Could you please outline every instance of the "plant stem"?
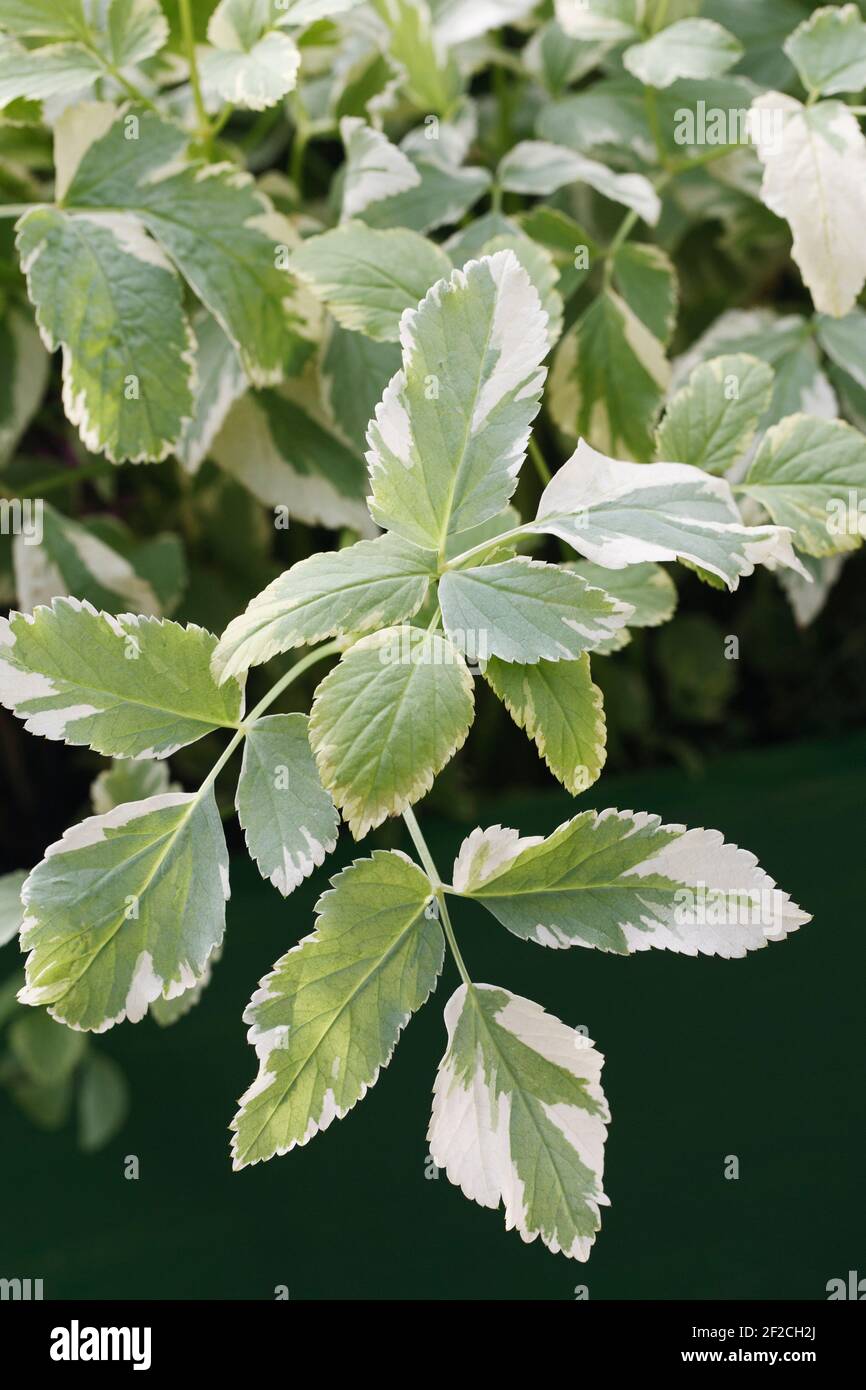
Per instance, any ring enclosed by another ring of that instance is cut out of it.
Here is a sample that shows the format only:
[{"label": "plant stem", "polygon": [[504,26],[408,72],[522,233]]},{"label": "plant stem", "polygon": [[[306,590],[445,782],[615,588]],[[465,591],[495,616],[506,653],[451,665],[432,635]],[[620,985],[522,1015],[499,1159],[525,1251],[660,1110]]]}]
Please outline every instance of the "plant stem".
[{"label": "plant stem", "polygon": [[507,540],[531,534],[526,525],[521,525],[482,542],[459,555],[445,562],[440,569],[440,573],[461,568],[466,561],[496,548]]},{"label": "plant stem", "polygon": [[195,48],[195,37],[190,0],[179,0],[179,11],[184,49],[189,68],[190,80],[199,128],[198,133],[203,142],[210,148],[212,140],[212,131],[210,121],[204,103],[197,63]]},{"label": "plant stem", "polygon": [[459,972],[465,985],[471,990],[472,983],[458,946],[449,915],[445,898],[445,889],[436,866],[411,807],[403,811],[403,818],[437,899],[443,929]]},{"label": "plant stem", "polygon": [[534,436],[530,436],[529,444],[528,448],[530,457],[534,465],[542,484],[546,487],[551,481],[552,475],[539,446]]},{"label": "plant stem", "polygon": [[7,498],[38,497],[61,488],[94,478],[110,476],[116,470],[116,466],[100,462],[55,473],[13,489],[0,484],[0,493]]}]

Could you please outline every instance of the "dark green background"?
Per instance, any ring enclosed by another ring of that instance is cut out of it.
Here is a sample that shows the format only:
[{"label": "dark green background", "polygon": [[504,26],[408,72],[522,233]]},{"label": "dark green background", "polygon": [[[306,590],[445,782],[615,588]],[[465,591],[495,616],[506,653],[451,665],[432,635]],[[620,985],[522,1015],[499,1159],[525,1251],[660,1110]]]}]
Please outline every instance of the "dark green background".
[{"label": "dark green background", "polygon": [[[863,964],[863,777],[866,735],[826,744],[784,747],[730,758],[697,781],[676,770],[605,779],[577,804],[651,810],[689,825],[711,825],[748,849],[815,919],[795,936],[740,961],[692,960],[656,951],[625,959],[585,950],[547,951],[513,938],[481,910],[455,904],[455,925],[471,974],[535,999],[570,1024],[585,1024],[607,1058],[603,1080],[612,1111],[605,1184],[612,1203],[588,1265],[567,1260],[504,1230],[502,1215],[472,1205],[442,1177],[425,1179],[426,1134],[432,1078],[444,1044],[442,1009],[457,980],[450,961],[437,995],[409,1026],[378,1085],[352,1114],[291,1155],[234,1175],[229,1168],[226,1127],[256,1067],[239,1017],[256,982],[283,950],[311,929],[311,906],[327,880],[322,872],[285,902],[245,862],[235,861],[226,954],[200,1007],[173,1029],[124,1025],[100,1042],[126,1069],[135,1100],[123,1134],[95,1158],[78,1154],[71,1134],[41,1136],[2,1099],[0,1274],[43,1278],[50,1298],[270,1298],[280,1283],[299,1299],[568,1299],[585,1282],[592,1298],[826,1298],[826,1280],[866,1266],[864,1203]],[[487,820],[547,833],[576,809],[565,793],[495,801]],[[419,814],[444,877],[465,831],[424,816]],[[123,1179],[124,1155],[140,1156],[140,1181]],[[728,1154],[740,1156],[740,1180],[722,1177]]]}]

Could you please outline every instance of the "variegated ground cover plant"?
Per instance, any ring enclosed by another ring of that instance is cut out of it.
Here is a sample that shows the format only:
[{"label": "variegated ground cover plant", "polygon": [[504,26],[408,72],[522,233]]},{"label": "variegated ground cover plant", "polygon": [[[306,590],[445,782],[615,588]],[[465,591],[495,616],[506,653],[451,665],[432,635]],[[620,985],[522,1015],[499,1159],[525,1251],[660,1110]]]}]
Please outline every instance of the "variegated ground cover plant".
[{"label": "variegated ground cover plant", "polygon": [[[468,978],[450,914],[462,898],[478,901],[505,930],[544,947],[745,956],[809,920],[747,851],[643,811],[580,809],[546,839],[494,824],[473,829],[443,878],[413,811],[471,734],[477,688],[489,688],[573,797],[596,783],[607,756],[604,703],[591,668],[674,615],[676,567],[732,592],[759,567],[777,573],[802,618],[817,613],[845,555],[859,547],[866,472],[862,196],[866,24],[855,4],[809,12],[791,0],[748,6],[680,0],[370,0],[179,0],[0,0],[0,165],[14,239],[3,295],[0,435],[14,529],[9,617],[0,619],[0,701],[34,734],[112,759],[93,788],[93,815],[70,827],[32,871],[0,880],[0,944],[19,935],[27,966],[11,1025],[17,1062],[48,1088],[101,1055],[81,1040],[123,1021],[173,1022],[198,1002],[222,947],[229,882],[223,771],[237,769],[233,808],[262,877],[286,897],[335,850],[341,820],[368,851],[335,876],[317,903],[314,928],[274,964],[244,1014],[259,1066],[232,1125],[236,1168],[284,1154],[346,1114],[376,1081],[411,1016],[434,992],[448,950],[462,982],[444,1008],[448,1045],[435,1080],[429,1138],[431,1158],[475,1202],[504,1209],[508,1227],[585,1260],[599,1227],[608,1108],[593,1042],[518,993]],[[256,502],[234,516],[252,550],[263,518],[341,530],[337,548],[309,546],[216,634],[183,613],[187,563],[175,530],[140,535],[110,508],[91,518],[40,494],[89,477],[111,502],[123,463],[171,469],[169,518],[185,536],[205,527],[222,474]],[[754,292],[751,301],[691,327],[670,360],[680,301],[678,251],[709,222]],[[70,468],[36,480],[20,443],[41,405],[53,352],[60,353],[61,406],[77,438]],[[816,312],[782,313],[759,295],[767,267],[786,267],[791,253]],[[224,740],[193,786],[171,783],[166,760],[217,734]],[[283,693],[327,660],[308,713],[277,710]],[[416,857],[380,845],[376,829],[402,816]],[[320,161],[339,142],[337,169]]]}]

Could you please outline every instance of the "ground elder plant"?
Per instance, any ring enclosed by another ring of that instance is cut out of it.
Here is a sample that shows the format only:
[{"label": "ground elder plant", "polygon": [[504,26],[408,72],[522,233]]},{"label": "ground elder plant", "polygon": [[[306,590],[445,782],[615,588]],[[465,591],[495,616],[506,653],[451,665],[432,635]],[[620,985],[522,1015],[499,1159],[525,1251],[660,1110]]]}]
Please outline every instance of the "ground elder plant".
[{"label": "ground elder plant", "polygon": [[[804,625],[820,612],[847,554],[861,546],[866,483],[863,195],[866,27],[859,8],[653,0],[370,0],[232,0],[162,9],[156,0],[0,0],[0,175],[7,191],[0,422],[8,617],[0,618],[0,700],[30,734],[109,758],[91,789],[92,814],[69,827],[34,868],[0,879],[0,945],[20,937],[25,977],[0,997],[11,1052],[0,1081],[52,1124],[77,1100],[85,1146],[101,1144],[124,1116],[124,1086],[91,1038],[123,1022],[173,1024],[201,1000],[222,948],[230,883],[227,794],[257,870],[286,899],[335,851],[341,827],[364,848],[319,897],[312,926],[257,985],[243,1018],[258,1066],[230,1128],[236,1169],[286,1154],[348,1114],[378,1080],[412,1015],[431,999],[449,956],[460,982],[443,1007],[447,1046],[433,1084],[429,1155],[470,1200],[503,1210],[508,1228],[585,1261],[599,1227],[608,1108],[600,1054],[583,1032],[508,988],[471,979],[459,950],[461,898],[480,903],[500,927],[537,947],[738,957],[783,939],[809,919],[747,850],[640,809],[575,810],[547,838],[488,823],[471,830],[446,874],[433,860],[414,810],[471,735],[479,690],[491,693],[573,798],[598,781],[608,752],[604,700],[592,670],[674,616],[681,577],[732,594],[759,569],[774,574]],[[749,294],[697,314],[690,286],[706,272],[703,244],[712,239]],[[244,531],[237,589],[217,586],[202,559],[215,513]],[[48,474],[26,443],[50,419],[66,454]],[[402,816],[415,856],[380,846],[378,828]],[[308,712],[279,710],[283,693],[317,679]],[[795,310],[774,301],[767,275],[795,282]],[[207,626],[190,615],[190,595],[221,619]],[[287,565],[277,539],[306,537]],[[82,512],[80,485],[90,481],[98,511]],[[201,739],[214,760],[183,761]]]}]

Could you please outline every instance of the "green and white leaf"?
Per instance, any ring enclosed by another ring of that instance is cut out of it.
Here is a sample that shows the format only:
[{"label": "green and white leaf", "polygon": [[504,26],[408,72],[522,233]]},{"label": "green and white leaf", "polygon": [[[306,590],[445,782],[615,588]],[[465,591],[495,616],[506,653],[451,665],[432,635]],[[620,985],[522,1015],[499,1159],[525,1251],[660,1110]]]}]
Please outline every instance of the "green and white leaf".
[{"label": "green and white leaf", "polygon": [[851,312],[866,279],[866,243],[861,232],[866,218],[866,141],[855,116],[839,101],[829,100],[807,108],[783,93],[769,92],[753,102],[753,136],[764,171],[760,197],[769,209],[789,223],[793,237],[792,253],[818,311],[838,318]]},{"label": "green and white leaf", "polygon": [[105,453],[112,461],[160,460],[170,452],[192,412],[193,340],[183,309],[183,287],[169,261],[136,219],[124,213],[70,214],[57,209],[35,208],[18,223],[17,244],[43,341],[50,352],[63,348],[63,406],[89,451]]},{"label": "green and white leaf", "polygon": [[88,4],[88,18],[95,23],[100,39],[100,46],[117,69],[142,63],[159,52],[169,37],[169,25],[158,0],[101,0],[99,5]]},{"label": "green and white leaf", "polygon": [[579,945],[625,954],[655,947],[693,956],[699,954],[736,958],[787,936],[810,919],[757,863],[755,855],[726,842],[718,831],[662,825],[658,815],[610,810],[583,812],[546,837],[520,837],[517,831],[498,826],[475,830],[464,842],[454,866],[453,886],[456,893],[480,901],[510,932],[524,939],[555,948]]},{"label": "green and white leaf", "polygon": [[24,915],[20,896],[23,885],[27,877],[27,871],[15,871],[0,876],[0,946],[4,946],[18,935]]},{"label": "green and white leaf", "polygon": [[248,383],[235,347],[213,316],[202,310],[192,323],[196,341],[195,364],[195,384],[193,410],[175,447],[176,456],[188,472],[195,473],[209,453],[211,446],[235,401],[246,391]]},{"label": "green and white leaf", "polygon": [[589,585],[602,589],[621,603],[633,608],[627,620],[629,628],[656,627],[668,621],[673,615],[677,602],[677,591],[672,579],[662,566],[652,563],[639,563],[620,570],[612,570],[586,560],[570,563],[567,568],[578,575]]},{"label": "green and white leaf", "polygon": [[442,42],[451,45],[463,43],[506,25],[524,19],[534,8],[534,0],[431,0],[431,8],[435,23],[436,33]]},{"label": "green and white leaf", "polygon": [[559,428],[570,437],[588,436],[603,451],[646,460],[651,455],[653,426],[669,383],[670,369],[662,343],[644,324],[625,300],[610,289],[600,294],[560,341],[552,365],[548,398],[551,415]]},{"label": "green and white leaf", "polygon": [[866,311],[856,306],[850,313],[841,318],[817,316],[817,338],[822,349],[832,361],[866,391]]},{"label": "green and white leaf", "polygon": [[563,146],[544,141],[532,140],[519,142],[502,159],[497,172],[498,181],[503,190],[534,196],[546,196],[570,184],[585,183],[606,197],[634,210],[650,225],[657,224],[661,210],[660,199],[649,180],[641,174],[617,174],[602,164]]},{"label": "green and white leaf", "polygon": [[556,566],[520,557],[495,564],[446,572],[439,583],[439,598],[445,630],[453,643],[474,661],[495,657],[527,666],[538,661],[571,661],[608,639],[630,619],[631,606],[610,598],[601,590],[590,587],[580,576]]},{"label": "green and white leaf", "polygon": [[33,320],[13,305],[4,317],[0,317],[0,353],[4,362],[4,375],[0,385],[0,470],[6,464],[13,454],[21,437],[41,404],[48,383],[49,359]]},{"label": "green and white leaf", "polygon": [[602,1187],[604,1145],[609,1112],[600,1082],[603,1059],[589,1038],[567,1026],[538,1005],[507,990],[484,984],[459,987],[444,1010],[449,1044],[437,1074],[428,1140],[433,1161],[470,1199],[491,1210],[503,1205],[506,1229],[516,1229],[527,1244],[538,1237],[553,1252],[586,1262],[600,1224],[600,1206],[609,1204]]},{"label": "green and white leaf", "polygon": [[810,582],[804,577],[791,571],[783,571],[779,577],[782,588],[791,607],[797,626],[802,629],[810,625],[824,609],[833,588],[842,573],[845,555],[833,555],[819,559],[804,555],[803,562],[808,573]]},{"label": "green and white leaf", "polygon": [[704,18],[686,18],[663,28],[646,41],[630,46],[623,55],[623,63],[628,71],[646,85],[655,88],[666,88],[680,78],[703,80],[720,76],[735,64],[743,54],[742,45],[732,34],[715,21]]},{"label": "green and white leaf", "polygon": [[54,40],[73,39],[81,33],[84,15],[82,0],[0,0],[0,27],[20,36]]},{"label": "green and white leaf", "polygon": [[784,51],[795,67],[807,91],[827,96],[843,92],[860,92],[866,85],[866,26],[856,3],[842,6],[829,6],[818,8],[791,33],[783,45]]},{"label": "green and white leaf", "polygon": [[283,956],[261,983],[243,1017],[260,1061],[258,1076],[242,1098],[233,1124],[233,1166],[237,1169],[290,1151],[347,1114],[375,1082],[392,1055],[402,1029],[433,990],[442,966],[445,942],[435,912],[429,880],[418,867],[397,851],[377,851],[340,872],[316,905],[316,930]]},{"label": "green and white leaf", "polygon": [[39,544],[33,544],[33,538],[18,534],[13,541],[13,562],[19,606],[22,611],[31,613],[38,605],[49,604],[54,597],[74,595],[100,609],[113,613],[131,611],[157,617],[162,611],[160,600],[148,580],[136,572],[133,564],[82,524],[61,514],[43,499],[41,515],[42,538]]},{"label": "green and white leaf", "polygon": [[248,728],[235,803],[249,852],[263,875],[286,897],[337,847],[338,818],[331,798],[321,785],[309,741],[307,717],[301,713],[260,717]]},{"label": "green and white leaf", "polygon": [[614,571],[639,562],[681,559],[720,577],[732,591],[759,564],[803,569],[793,551],[789,533],[777,527],[744,527],[728,483],[687,465],[675,463],[640,465],[605,458],[581,440],[575,453],[555,475],[541,497],[537,519],[525,529],[559,536],[586,558]]},{"label": "green and white leaf", "polygon": [[361,332],[379,341],[398,341],[401,314],[408,308],[415,309],[433,284],[451,274],[451,261],[437,245],[409,229],[377,230],[355,220],[304,242],[292,257],[291,267],[344,328]]},{"label": "green and white leaf", "polygon": [[98,58],[76,44],[70,43],[53,44],[30,50],[12,38],[0,35],[0,110],[19,100],[39,101],[80,92],[90,87],[105,71]]},{"label": "green and white leaf", "polygon": [[112,761],[111,766],[98,774],[90,788],[90,798],[93,811],[97,815],[102,815],[116,807],[128,802],[142,800],[171,791],[180,791],[179,787],[171,784],[167,761],[142,759],[121,759]]},{"label": "green and white leaf", "polygon": [[348,526],[368,535],[373,529],[366,504],[367,478],[363,460],[331,426],[319,402],[316,378],[306,377],[285,383],[281,388],[243,396],[234,404],[210,449],[211,458],[269,508],[285,508],[288,514],[310,525]]},{"label": "green and white leaf", "polygon": [[285,33],[266,27],[277,14],[276,6],[244,3],[240,0],[222,0],[210,18],[207,34],[210,46],[199,50],[198,59],[200,77],[206,95],[243,108],[261,111],[275,104],[295,88],[301,61],[301,54],[295,41]]},{"label": "green and white leaf", "polygon": [[386,387],[401,365],[401,350],[398,343],[373,341],[364,334],[345,330],[333,321],[328,327],[319,369],[319,381],[322,402],[329,420],[362,459],[365,451],[367,426]]},{"label": "green and white leaf", "polygon": [[795,414],[768,430],[745,479],[737,490],[760,503],[778,525],[791,528],[796,546],[816,558],[859,548],[866,533],[866,439],[859,430],[839,420],[831,421]]},{"label": "green and white leaf", "polygon": [[760,422],[770,408],[775,373],[764,361],[746,354],[733,354],[714,358],[695,368],[686,384],[670,401],[656,435],[656,454],[660,458],[691,464],[713,474],[724,474],[748,452]]},{"label": "green and white leaf", "polygon": [[552,350],[562,334],[564,311],[563,299],[557,287],[560,277],[557,267],[549,251],[519,230],[513,232],[501,234],[493,238],[483,246],[481,256],[491,256],[503,251],[511,250],[520,262],[538,293],[542,308],[548,318],[548,342]]},{"label": "green and white leaf", "polygon": [[574,661],[541,661],[534,665],[520,665],[493,658],[486,663],[483,674],[518,726],[532,738],[550,770],[574,796],[586,790],[598,779],[606,758],[606,727],[601,690],[592,682],[589,656],[585,653]]},{"label": "green and white leaf", "polygon": [[317,688],[310,718],[310,738],[322,781],[334,797],[356,840],[390,816],[399,814],[429,791],[435,777],[465,741],[474,713],[473,680],[460,653],[445,638],[406,626],[385,629],[358,641]]},{"label": "green and white leaf", "polygon": [[25,987],[18,995],[22,1003],[47,1007],[52,1017],[80,1030],[102,1032],[126,1018],[137,1023],[157,997],[172,998],[191,988],[204,975],[210,956],[222,941],[228,892],[228,853],[212,789],[204,796],[172,792],[115,808],[106,815],[90,818],[66,832],[29,876],[22,893],[26,914],[21,936],[22,949],[28,950]]},{"label": "green and white leaf", "polygon": [[458,66],[434,24],[428,0],[373,0],[373,7],[387,28],[387,49],[391,60],[401,76],[403,88],[411,103],[421,111],[446,116],[460,97],[463,84]]},{"label": "green and white leaf", "polygon": [[234,680],[219,688],[211,674],[209,665],[217,639],[199,627],[127,614],[117,617],[97,611],[89,604],[61,597],[32,615],[16,614],[0,619],[0,702],[23,720],[29,732],[74,745],[86,745],[107,756],[130,758],[164,757],[218,727],[236,728],[241,712],[241,689]]},{"label": "green and white leaf", "polygon": [[280,653],[305,644],[313,644],[335,634],[343,635],[391,626],[412,617],[424,604],[435,569],[435,557],[418,549],[391,533],[335,551],[322,551],[297,563],[277,578],[249,604],[245,612],[229,624],[214,653],[213,668],[221,682]]},{"label": "green and white leaf", "polygon": [[410,159],[383,134],[356,117],[344,117],[340,123],[340,133],[345,149],[345,166],[342,201],[342,220],[346,221],[357,217],[372,205],[421,185],[421,176]]},{"label": "green and white leaf", "polygon": [[474,166],[458,168],[437,157],[413,152],[408,158],[419,178],[406,191],[382,198],[363,209],[363,220],[372,226],[381,228],[404,227],[426,234],[440,227],[460,222],[479,199],[489,192],[493,178],[487,169]]},{"label": "green and white leaf", "polygon": [[449,534],[480,524],[503,509],[513,493],[529,439],[530,426],[538,410],[546,372],[540,367],[548,348],[547,319],[531,281],[512,251],[471,263],[431,289],[416,311],[407,311],[400,325],[404,367],[391,381],[368,429],[373,520],[425,548],[444,552]]},{"label": "green and white leaf", "polygon": [[[264,386],[278,382],[290,367],[295,371],[309,353],[314,329],[306,320],[307,307],[299,301],[293,281],[283,267],[298,238],[290,223],[277,212],[248,175],[231,164],[209,165],[183,162],[187,134],[147,110],[122,113],[103,137],[93,143],[83,156],[65,198],[68,208],[112,208],[134,213],[160,245],[236,347],[243,368],[253,385]],[[138,122],[138,140],[125,139],[126,123],[132,115]]]},{"label": "green and white leaf", "polygon": [[612,259],[614,281],[622,297],[641,321],[661,343],[667,345],[672,337],[676,323],[678,299],[678,285],[675,267],[666,252],[653,244],[627,241],[616,251]]},{"label": "green and white leaf", "polygon": [[567,35],[577,38],[618,42],[634,38],[641,28],[644,9],[644,0],[553,0],[556,18]]}]

